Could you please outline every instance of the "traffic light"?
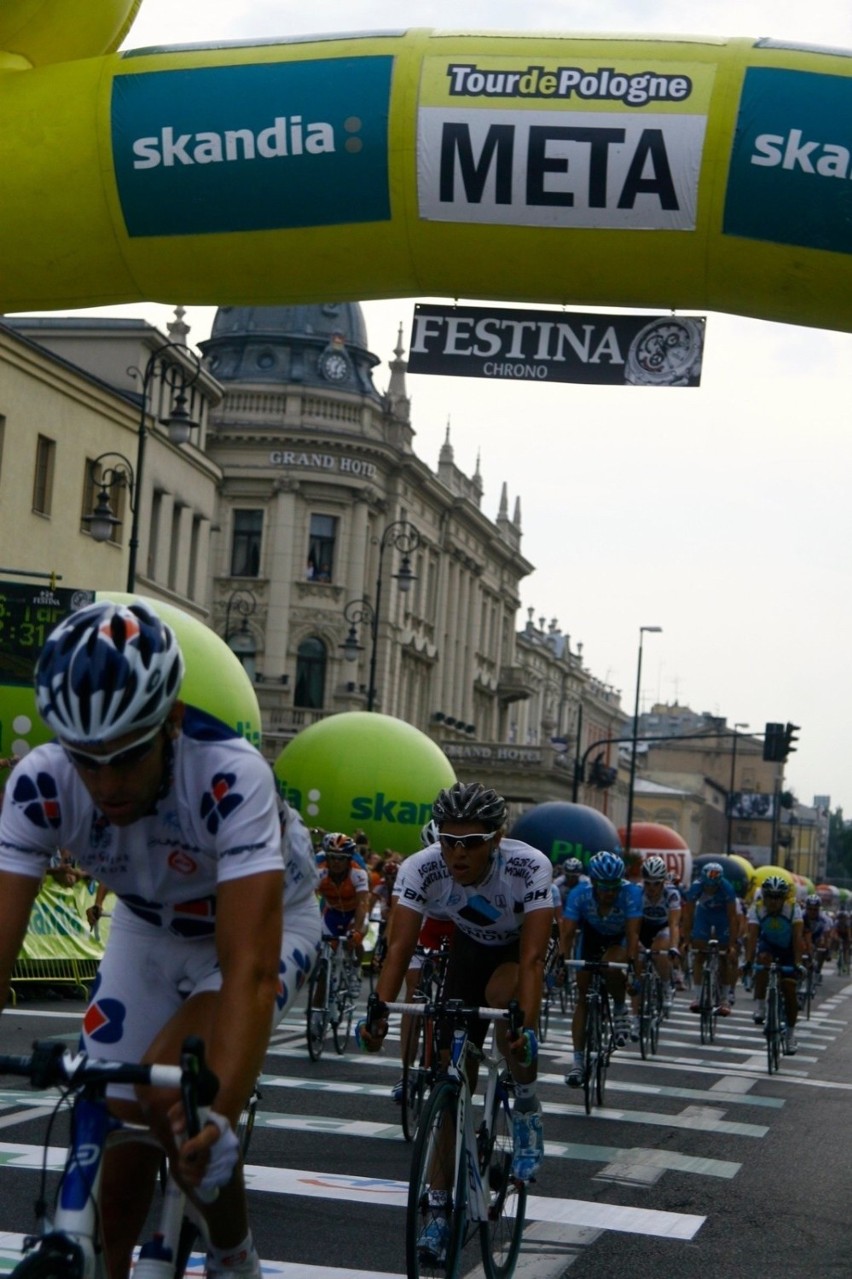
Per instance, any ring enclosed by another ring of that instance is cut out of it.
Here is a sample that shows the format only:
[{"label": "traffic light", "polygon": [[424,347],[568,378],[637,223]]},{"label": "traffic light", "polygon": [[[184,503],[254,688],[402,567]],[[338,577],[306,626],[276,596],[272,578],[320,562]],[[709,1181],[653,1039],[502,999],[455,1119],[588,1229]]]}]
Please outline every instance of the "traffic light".
[{"label": "traffic light", "polygon": [[798,740],[797,735],[800,729],[800,726],[787,722],[783,732],[782,759],[786,760],[789,754],[797,749],[794,743]]},{"label": "traffic light", "polygon": [[766,722],[765,729],[762,760],[769,762],[782,762],[786,758],[785,751],[785,724]]},{"label": "traffic light", "polygon": [[769,762],[784,762],[796,748],[795,744],[800,727],[788,721],[786,724],[766,722],[765,729],[762,760]]}]

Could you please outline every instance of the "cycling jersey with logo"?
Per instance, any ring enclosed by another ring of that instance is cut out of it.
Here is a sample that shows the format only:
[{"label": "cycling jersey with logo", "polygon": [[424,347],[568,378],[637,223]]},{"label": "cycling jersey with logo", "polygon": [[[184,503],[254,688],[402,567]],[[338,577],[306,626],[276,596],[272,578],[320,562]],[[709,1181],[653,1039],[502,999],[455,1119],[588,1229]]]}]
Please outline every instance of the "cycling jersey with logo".
[{"label": "cycling jersey with logo", "polygon": [[172,761],[165,791],[148,815],[126,827],[113,826],[96,807],[77,771],[58,742],[37,747],[22,759],[7,783],[0,823],[0,869],[40,879],[57,847],[68,849],[81,868],[117,893],[116,918],[140,921],[184,938],[211,937],[215,928],[216,888],[220,883],[283,867],[282,834],[275,785],[270,767],[257,750],[225,724],[187,706],[181,732],[172,740]]},{"label": "cycling jersey with logo", "polygon": [[670,911],[680,910],[681,904],[680,895],[672,885],[666,883],[658,900],[651,901],[644,890],[642,894],[643,919],[651,923],[663,926],[668,924]]},{"label": "cycling jersey with logo", "polygon": [[780,912],[776,914],[769,913],[764,902],[757,899],[748,911],[748,921],[750,925],[757,925],[759,930],[758,946],[765,944],[779,951],[788,951],[792,948],[793,925],[803,919],[800,907],[796,904],[785,902]]},{"label": "cycling jersey with logo", "polygon": [[359,867],[353,860],[347,873],[342,879],[336,880],[331,877],[325,864],[320,865],[320,878],[317,890],[323,901],[324,909],[335,911],[348,915],[355,914],[357,894],[370,890],[367,872]]},{"label": "cycling jersey with logo", "polygon": [[395,893],[401,903],[423,914],[441,913],[442,917],[454,920],[459,930],[478,943],[488,946],[503,946],[519,937],[525,913],[541,909],[553,910],[551,894],[552,867],[548,857],[521,841],[504,838],[492,859],[484,879],[475,885],[463,886],[453,881],[438,845],[432,846],[405,859],[397,877]]},{"label": "cycling jersey with logo", "polygon": [[591,929],[604,936],[624,936],[627,920],[642,917],[642,891],[641,886],[623,881],[618,894],[607,913],[602,913],[591,883],[579,884],[569,893],[564,906],[564,918],[580,923],[588,924]]}]

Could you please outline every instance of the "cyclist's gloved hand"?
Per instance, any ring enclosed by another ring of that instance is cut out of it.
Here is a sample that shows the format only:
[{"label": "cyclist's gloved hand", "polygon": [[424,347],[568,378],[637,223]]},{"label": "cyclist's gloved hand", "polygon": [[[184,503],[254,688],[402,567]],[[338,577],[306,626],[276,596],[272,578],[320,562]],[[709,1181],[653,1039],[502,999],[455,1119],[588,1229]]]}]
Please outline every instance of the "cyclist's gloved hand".
[{"label": "cyclist's gloved hand", "polygon": [[538,1053],[538,1041],[534,1030],[529,1028],[522,1031],[518,1037],[509,1041],[512,1054],[519,1063],[524,1066],[531,1066],[537,1061]]},{"label": "cyclist's gloved hand", "polygon": [[388,1031],[388,1013],[387,1006],[373,993],[368,997],[366,1018],[360,1019],[356,1026],[356,1041],[363,1052],[375,1052],[379,1051]]},{"label": "cyclist's gloved hand", "polygon": [[[181,1175],[189,1184],[197,1188],[201,1198],[214,1198],[216,1190],[228,1183],[233,1173],[239,1154],[238,1140],[227,1118],[210,1109],[205,1115],[203,1127],[198,1135],[183,1142],[179,1149],[179,1162]],[[173,1129],[178,1137],[183,1129],[180,1118],[173,1115]]]}]

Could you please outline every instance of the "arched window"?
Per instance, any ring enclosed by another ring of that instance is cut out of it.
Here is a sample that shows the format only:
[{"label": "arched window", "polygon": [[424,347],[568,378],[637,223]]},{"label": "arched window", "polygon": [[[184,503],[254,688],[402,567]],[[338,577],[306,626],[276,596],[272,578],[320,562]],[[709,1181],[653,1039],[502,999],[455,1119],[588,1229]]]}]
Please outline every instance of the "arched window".
[{"label": "arched window", "polygon": [[294,707],[314,709],[322,709],[324,704],[324,693],[326,672],[327,652],[324,644],[318,637],[310,637],[302,642],[298,648],[294,698]]}]

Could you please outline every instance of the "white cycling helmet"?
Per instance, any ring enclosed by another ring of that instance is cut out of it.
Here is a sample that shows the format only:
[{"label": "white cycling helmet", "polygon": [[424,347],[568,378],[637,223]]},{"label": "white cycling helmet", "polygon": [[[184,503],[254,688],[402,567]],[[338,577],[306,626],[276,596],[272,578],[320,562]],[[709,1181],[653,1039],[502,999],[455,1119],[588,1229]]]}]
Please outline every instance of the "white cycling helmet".
[{"label": "white cycling helmet", "polygon": [[126,604],[95,602],[69,615],[50,632],[35,669],[35,693],[39,714],[57,738],[74,745],[98,745],[163,723],[176,700],[184,671],[184,662],[174,633],[145,602]]},{"label": "white cycling helmet", "polygon": [[667,877],[667,870],[665,861],[660,855],[651,855],[644,860],[642,866],[642,875],[645,880],[650,881],[665,881]]},{"label": "white cycling helmet", "polygon": [[421,844],[424,849],[438,842],[440,834],[437,824],[433,818],[423,826],[420,834]]}]

